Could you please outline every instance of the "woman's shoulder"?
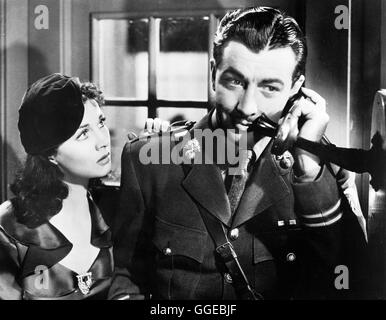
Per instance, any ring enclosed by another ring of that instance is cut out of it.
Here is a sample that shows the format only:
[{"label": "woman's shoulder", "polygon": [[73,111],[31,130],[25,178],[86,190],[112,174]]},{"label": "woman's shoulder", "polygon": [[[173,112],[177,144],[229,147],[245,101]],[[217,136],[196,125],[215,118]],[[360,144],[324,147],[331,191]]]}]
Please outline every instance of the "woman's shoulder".
[{"label": "woman's shoulder", "polygon": [[17,221],[15,214],[15,210],[11,200],[8,200],[0,204],[0,231],[6,232],[5,233],[9,236],[14,237],[15,230],[17,229],[19,224]]}]

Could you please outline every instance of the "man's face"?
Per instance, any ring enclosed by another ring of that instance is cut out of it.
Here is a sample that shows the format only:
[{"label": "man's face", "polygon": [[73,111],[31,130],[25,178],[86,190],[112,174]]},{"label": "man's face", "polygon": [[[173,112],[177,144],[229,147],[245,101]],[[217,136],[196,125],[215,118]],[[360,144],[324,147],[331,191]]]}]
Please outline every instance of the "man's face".
[{"label": "man's face", "polygon": [[276,123],[279,120],[281,113],[289,98],[297,92],[304,80],[303,76],[293,84],[292,77],[296,64],[294,51],[289,47],[267,50],[263,50],[257,53],[253,52],[244,45],[235,41],[229,41],[224,48],[222,61],[216,69],[212,64],[212,77],[214,85],[216,109],[221,120],[223,129],[233,129],[241,134],[245,133],[251,123],[263,113]]}]

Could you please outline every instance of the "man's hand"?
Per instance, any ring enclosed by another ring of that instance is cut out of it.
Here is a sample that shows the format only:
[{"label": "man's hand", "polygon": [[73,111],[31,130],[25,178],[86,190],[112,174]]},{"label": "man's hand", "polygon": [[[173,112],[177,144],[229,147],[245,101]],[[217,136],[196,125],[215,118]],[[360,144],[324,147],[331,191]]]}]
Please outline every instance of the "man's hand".
[{"label": "man's hand", "polygon": [[[301,125],[298,136],[311,141],[319,142],[324,134],[330,118],[326,112],[326,101],[319,94],[312,90],[304,88],[300,88],[306,97],[299,99],[289,111],[296,121],[300,121]],[[298,148],[295,148],[295,157],[294,172],[301,182],[313,181],[317,176],[320,171],[320,159],[316,156],[308,152]]]},{"label": "man's hand", "polygon": [[144,132],[145,135],[148,134],[168,131],[170,124],[170,122],[159,118],[147,118],[145,125]]},{"label": "man's hand", "polygon": [[[169,130],[170,124],[170,122],[159,118],[147,118],[145,124],[144,130],[140,133],[139,137],[143,137],[149,135],[153,133],[165,132]],[[134,132],[130,131],[131,132],[128,132],[127,136],[129,140],[132,140],[138,137]]]}]

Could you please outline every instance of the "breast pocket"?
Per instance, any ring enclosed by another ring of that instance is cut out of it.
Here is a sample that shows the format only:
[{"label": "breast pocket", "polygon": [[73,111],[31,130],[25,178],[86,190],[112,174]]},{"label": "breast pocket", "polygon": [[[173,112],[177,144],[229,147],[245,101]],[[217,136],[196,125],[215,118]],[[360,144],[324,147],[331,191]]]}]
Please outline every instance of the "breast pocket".
[{"label": "breast pocket", "polygon": [[253,248],[254,254],[254,262],[255,264],[269,260],[273,260],[274,259],[271,253],[268,249],[264,244],[264,243],[259,240],[258,238],[254,238]]},{"label": "breast pocket", "polygon": [[157,292],[160,299],[187,299],[191,298],[200,278],[201,265],[204,259],[205,251],[205,245],[208,234],[201,230],[194,229],[184,226],[175,224],[156,218],[153,242],[156,252],[156,256]]}]

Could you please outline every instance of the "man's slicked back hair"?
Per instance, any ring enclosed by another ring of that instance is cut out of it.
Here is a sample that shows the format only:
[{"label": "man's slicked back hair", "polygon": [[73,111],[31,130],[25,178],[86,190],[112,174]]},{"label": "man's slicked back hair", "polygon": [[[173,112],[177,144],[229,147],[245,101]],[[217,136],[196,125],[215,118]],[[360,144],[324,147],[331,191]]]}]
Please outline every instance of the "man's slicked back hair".
[{"label": "man's slicked back hair", "polygon": [[214,43],[213,56],[217,68],[221,63],[225,45],[230,41],[237,41],[243,44],[253,51],[258,52],[265,49],[272,49],[290,47],[295,54],[296,64],[292,79],[294,83],[300,76],[305,73],[305,68],[307,52],[307,48],[305,38],[295,19],[276,9],[267,7],[254,7],[252,8],[238,9],[228,12],[222,19],[215,34]]}]

